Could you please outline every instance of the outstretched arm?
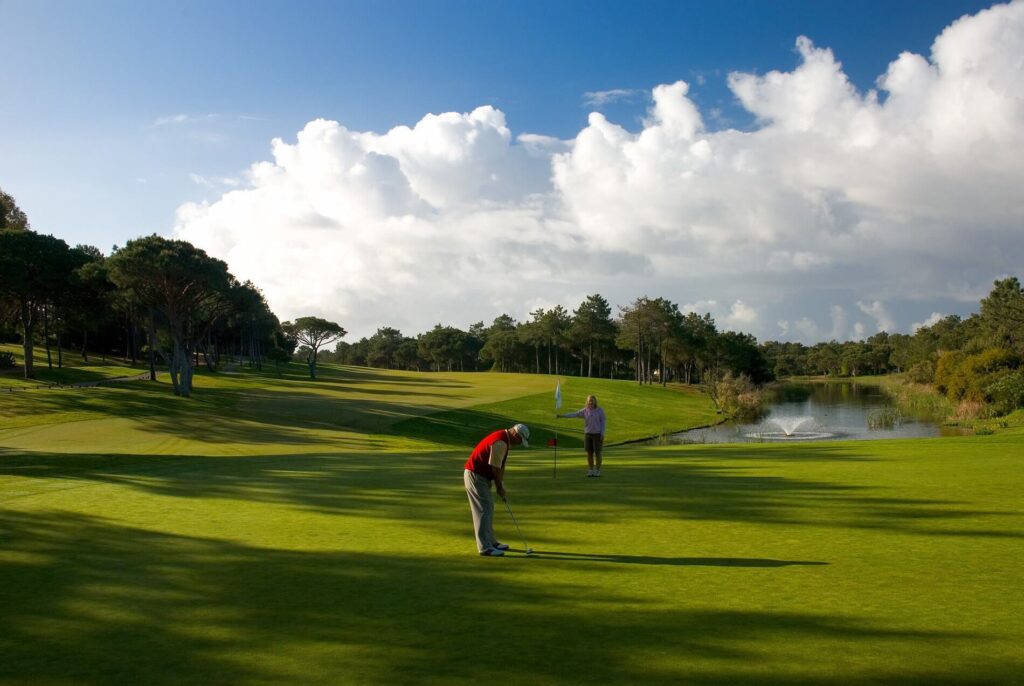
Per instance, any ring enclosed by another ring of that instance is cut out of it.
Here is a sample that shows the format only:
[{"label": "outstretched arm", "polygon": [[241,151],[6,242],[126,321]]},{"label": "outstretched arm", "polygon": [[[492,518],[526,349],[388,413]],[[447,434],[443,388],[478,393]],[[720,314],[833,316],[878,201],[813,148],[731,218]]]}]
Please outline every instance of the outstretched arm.
[{"label": "outstretched arm", "polygon": [[508,450],[508,445],[502,441],[497,441],[490,447],[489,464],[491,465],[494,476],[495,487],[498,495],[504,500],[506,497],[506,491],[504,487],[504,463]]}]

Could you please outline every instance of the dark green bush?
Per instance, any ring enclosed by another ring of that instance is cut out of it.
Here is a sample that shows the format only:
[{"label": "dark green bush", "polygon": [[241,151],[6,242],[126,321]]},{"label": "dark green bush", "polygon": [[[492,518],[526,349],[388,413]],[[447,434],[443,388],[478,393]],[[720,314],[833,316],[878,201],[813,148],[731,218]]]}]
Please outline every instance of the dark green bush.
[{"label": "dark green bush", "polygon": [[949,391],[950,385],[956,375],[963,360],[964,356],[960,351],[947,351],[940,354],[935,365],[934,378],[934,382],[937,389],[943,393],[949,395]]},{"label": "dark green bush", "polygon": [[1011,371],[1017,369],[1020,364],[1020,356],[1013,351],[1001,348],[990,348],[978,353],[966,356],[959,352],[944,352],[939,358],[936,368],[935,382],[937,387],[953,400],[965,400],[979,402],[989,402],[990,398],[987,388]]},{"label": "dark green bush", "polygon": [[917,363],[908,370],[906,378],[913,383],[926,384],[930,384],[934,382],[936,377],[936,363],[929,359]]},{"label": "dark green bush", "polygon": [[13,353],[5,351],[0,352],[0,369],[7,369],[14,368],[16,364],[15,358]]},{"label": "dark green bush", "polygon": [[726,372],[721,379],[709,385],[708,391],[719,410],[727,417],[741,419],[754,419],[761,413],[764,402],[763,395],[747,375],[743,374],[734,377],[731,372]]},{"label": "dark green bush", "polygon": [[995,415],[1005,415],[1020,407],[1024,407],[1024,371],[1019,370],[1001,376],[986,387],[985,391],[992,405]]}]

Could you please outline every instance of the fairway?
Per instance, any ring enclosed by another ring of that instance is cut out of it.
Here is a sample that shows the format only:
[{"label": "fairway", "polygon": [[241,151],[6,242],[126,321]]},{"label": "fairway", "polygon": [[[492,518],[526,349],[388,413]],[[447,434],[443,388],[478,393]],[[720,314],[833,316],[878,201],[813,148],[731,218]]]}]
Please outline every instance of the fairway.
[{"label": "fairway", "polygon": [[[193,400],[169,397],[167,384],[134,383],[96,389],[24,392],[0,399],[0,684],[199,684],[242,683],[463,684],[468,682],[671,684],[1021,683],[1024,605],[1019,578],[1024,556],[1024,514],[1022,510],[1024,437],[1014,433],[946,439],[774,445],[658,447],[625,442],[715,421],[706,399],[693,393],[600,380],[563,379],[567,410],[579,407],[588,391],[597,393],[610,418],[604,477],[586,479],[578,421],[553,421],[554,376],[404,373],[325,366],[324,379],[312,384],[299,373],[199,376]],[[533,448],[511,454],[507,482],[511,503],[535,556],[523,555],[524,544],[499,503],[495,529],[513,551],[501,560],[476,556],[461,470],[471,445],[484,431],[524,420],[534,429]],[[558,478],[546,439],[559,430]]]}]

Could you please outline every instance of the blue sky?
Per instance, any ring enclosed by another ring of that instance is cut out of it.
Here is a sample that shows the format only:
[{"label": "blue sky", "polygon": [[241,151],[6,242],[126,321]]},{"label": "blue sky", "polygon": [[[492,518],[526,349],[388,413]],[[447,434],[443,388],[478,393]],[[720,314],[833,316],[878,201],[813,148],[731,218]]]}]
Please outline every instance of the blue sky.
[{"label": "blue sky", "polygon": [[[247,211],[228,219],[226,193],[246,193],[251,202],[262,192],[248,171],[256,163],[284,166],[271,150],[273,138],[298,147],[297,134],[317,118],[337,123],[345,131],[377,135],[361,154],[395,161],[424,211],[364,210],[355,199],[343,208],[324,209],[314,197],[348,198],[351,188],[313,189],[292,169],[289,194],[263,193],[308,203],[333,223],[331,237],[308,240],[369,244],[371,239],[353,227],[402,216],[458,243],[467,229],[458,222],[488,202],[491,214],[473,216],[497,237],[512,235],[522,249],[552,254],[557,246],[528,238],[532,229],[510,214],[528,213],[544,232],[562,234],[561,258],[577,263],[578,274],[552,263],[550,271],[517,269],[506,276],[537,285],[486,296],[471,317],[490,319],[502,308],[523,319],[529,306],[577,305],[580,297],[597,290],[619,304],[644,293],[707,309],[762,338],[871,334],[880,320],[903,330],[937,313],[968,310],[1005,265],[965,265],[958,276],[954,240],[945,234],[934,242],[950,244],[945,254],[917,253],[927,286],[917,291],[896,279],[886,288],[876,287],[889,273],[828,253],[818,235],[782,241],[787,192],[759,201],[757,239],[782,263],[791,258],[810,274],[753,275],[747,291],[723,281],[736,272],[725,261],[717,272],[690,277],[608,237],[614,211],[598,212],[582,184],[594,174],[572,164],[551,190],[552,156],[586,152],[579,136],[593,129],[592,111],[636,137],[651,124],[652,89],[682,81],[688,86],[682,98],[700,113],[699,133],[717,150],[742,145],[715,133],[760,134],[759,155],[772,128],[791,133],[763,81],[745,104],[730,83],[728,74],[795,74],[815,58],[795,47],[800,35],[832,55],[861,100],[904,51],[930,59],[935,38],[963,15],[975,15],[991,3],[935,0],[832,2],[361,2],[63,2],[0,0],[0,92],[7,94],[0,112],[0,187],[14,195],[36,229],[105,250],[142,234],[181,235],[226,259],[234,272],[261,285],[282,317],[302,316],[308,310],[336,317],[358,334],[372,333],[374,322],[365,312],[391,306],[403,331],[412,335],[440,320],[466,326],[464,303],[482,301],[471,288],[450,282],[438,288],[445,296],[400,306],[404,292],[437,277],[433,268],[399,253],[372,270],[346,252],[347,272],[387,270],[393,280],[330,280],[339,267],[326,268],[308,299],[284,289],[289,277],[266,266],[275,260],[237,238]],[[416,127],[427,114],[467,114],[489,105],[504,118],[481,123],[485,132],[508,128],[510,156],[520,155],[523,133],[546,137],[540,165],[517,166],[515,174],[533,179],[516,199],[502,194],[502,214],[493,214],[495,195],[445,197],[425,189],[463,177],[431,167],[409,150],[424,150],[425,129],[410,148],[383,137],[396,126]],[[875,222],[928,222],[923,208],[876,207],[857,180],[846,179],[820,191],[832,220],[848,210],[858,217],[857,231],[882,231]],[[645,235],[678,226],[689,242],[711,234],[743,242],[734,217],[713,219],[667,201],[664,212],[635,229]],[[470,240],[453,252],[420,258],[473,263],[488,251]],[[309,223],[281,208],[280,231],[302,235]],[[702,189],[701,204],[735,202],[735,186],[729,190]],[[994,236],[1004,236],[1016,210],[1008,207],[988,223]],[[410,249],[423,231],[390,234],[390,244]],[[663,200],[644,198],[645,187],[622,200],[642,208]],[[204,217],[181,218],[181,207],[212,207]],[[394,179],[372,173],[376,189],[390,189]],[[1019,49],[1012,31],[1002,55]],[[818,252],[797,249],[803,240],[820,245]],[[799,108],[796,100],[780,97],[778,107]],[[671,252],[672,239],[646,249]],[[557,210],[537,210],[538,195]],[[965,29],[961,42],[984,41]],[[1013,237],[996,254],[1019,247]],[[811,221],[798,211],[791,221]]]}]

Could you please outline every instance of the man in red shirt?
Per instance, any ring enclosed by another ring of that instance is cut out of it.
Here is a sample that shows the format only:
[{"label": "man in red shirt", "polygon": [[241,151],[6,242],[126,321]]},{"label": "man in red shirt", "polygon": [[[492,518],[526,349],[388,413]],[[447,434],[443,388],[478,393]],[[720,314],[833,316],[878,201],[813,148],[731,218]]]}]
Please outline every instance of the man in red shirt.
[{"label": "man in red shirt", "polygon": [[493,432],[479,442],[464,466],[464,481],[471,509],[476,540],[479,554],[485,556],[502,556],[509,546],[497,541],[493,532],[493,521],[494,503],[490,487],[493,480],[499,496],[504,500],[506,496],[504,481],[505,465],[510,447],[517,444],[527,448],[530,432],[526,425],[518,423],[512,427]]}]

